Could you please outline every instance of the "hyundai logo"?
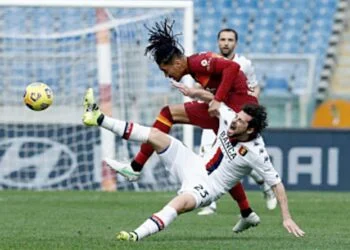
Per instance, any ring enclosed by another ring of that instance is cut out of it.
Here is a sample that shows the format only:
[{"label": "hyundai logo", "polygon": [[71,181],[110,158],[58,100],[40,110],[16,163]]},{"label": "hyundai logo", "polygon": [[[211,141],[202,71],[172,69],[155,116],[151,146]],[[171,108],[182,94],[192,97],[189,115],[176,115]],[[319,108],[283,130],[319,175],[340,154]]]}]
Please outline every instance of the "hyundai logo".
[{"label": "hyundai logo", "polygon": [[18,138],[13,138],[1,141],[0,144],[0,184],[6,185],[19,188],[46,188],[59,183],[69,178],[77,166],[77,159],[76,155],[68,146],[54,141],[47,138],[25,137],[20,137]]}]

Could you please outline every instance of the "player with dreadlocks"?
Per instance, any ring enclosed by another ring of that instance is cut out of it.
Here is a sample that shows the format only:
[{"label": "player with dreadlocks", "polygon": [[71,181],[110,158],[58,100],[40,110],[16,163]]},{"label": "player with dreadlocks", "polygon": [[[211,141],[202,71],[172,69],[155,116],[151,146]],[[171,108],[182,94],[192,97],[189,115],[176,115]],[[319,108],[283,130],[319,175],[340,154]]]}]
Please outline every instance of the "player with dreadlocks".
[{"label": "player with dreadlocks", "polygon": [[[201,102],[195,101],[178,104],[169,105],[162,108],[153,126],[168,134],[173,124],[191,124],[204,128],[211,129],[216,133],[219,126],[219,121],[217,117],[221,101],[238,113],[244,104],[250,103],[257,104],[257,98],[248,94],[247,79],[237,63],[210,52],[195,54],[188,57],[184,55],[183,47],[179,43],[177,38],[178,34],[173,34],[173,28],[174,22],[170,22],[166,19],[161,23],[157,23],[151,28],[146,27],[149,32],[149,44],[145,50],[145,55],[151,55],[165,75],[177,82],[184,76],[189,74],[200,84],[202,88],[189,88],[177,83],[173,83],[183,94],[195,99],[201,98]],[[150,144],[145,143],[141,145],[141,150],[130,164],[118,162],[111,159],[106,159],[107,164],[131,181],[137,180],[144,165],[154,151]],[[245,230],[260,223],[260,219],[256,213],[251,209],[243,188],[242,184],[239,183],[229,191],[231,195],[238,203],[241,213],[241,220],[234,226],[233,231],[240,232]],[[218,165],[217,159],[213,158],[206,166],[209,173],[215,170]]]}]

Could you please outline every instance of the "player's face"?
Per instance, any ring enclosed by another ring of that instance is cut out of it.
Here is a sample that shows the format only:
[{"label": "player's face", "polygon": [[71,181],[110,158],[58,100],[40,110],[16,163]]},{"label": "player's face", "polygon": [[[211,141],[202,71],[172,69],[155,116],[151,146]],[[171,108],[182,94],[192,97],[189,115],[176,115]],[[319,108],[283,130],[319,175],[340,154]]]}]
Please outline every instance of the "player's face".
[{"label": "player's face", "polygon": [[176,81],[180,81],[183,76],[183,69],[181,64],[179,60],[177,59],[175,59],[172,63],[166,64],[160,64],[159,67],[162,72],[163,70],[163,72],[165,76],[173,79]]},{"label": "player's face", "polygon": [[233,53],[237,43],[234,33],[229,31],[222,31],[218,40],[218,44],[220,52],[224,57],[229,58]]},{"label": "player's face", "polygon": [[228,137],[241,138],[248,135],[252,132],[252,129],[250,127],[248,130],[248,124],[252,119],[252,117],[244,112],[245,111],[240,111],[232,122],[227,132]]}]

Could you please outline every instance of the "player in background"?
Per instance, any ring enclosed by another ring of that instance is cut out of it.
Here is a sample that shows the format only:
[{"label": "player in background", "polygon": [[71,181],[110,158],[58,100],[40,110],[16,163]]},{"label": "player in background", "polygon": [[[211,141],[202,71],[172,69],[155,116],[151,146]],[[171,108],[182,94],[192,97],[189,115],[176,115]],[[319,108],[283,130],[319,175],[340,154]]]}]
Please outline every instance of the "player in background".
[{"label": "player in background", "polygon": [[[92,89],[87,90],[84,100],[84,107],[83,124],[90,126],[100,126],[122,137],[123,139],[149,143],[156,151],[162,162],[172,175],[178,179],[181,185],[178,195],[159,211],[155,213],[142,224],[132,232],[121,231],[117,235],[117,240],[132,241],[137,241],[164,229],[175,220],[178,215],[206,205],[222,196],[251,171],[252,167],[259,172],[274,190],[280,205],[283,225],[287,231],[297,237],[301,237],[305,234],[293,220],[289,211],[286,193],[284,187],[278,174],[272,165],[265,149],[263,139],[259,134],[267,125],[267,115],[264,108],[256,104],[246,104],[238,114],[221,102],[218,114],[220,118],[220,124],[218,130],[218,137],[216,146],[217,152],[211,163],[221,165],[214,171],[208,175],[202,158],[189,149],[180,141],[153,127],[145,127],[133,122],[127,122],[111,118],[102,114],[94,100]],[[113,160],[105,159],[106,163],[113,168]]]},{"label": "player in background", "polygon": [[[250,94],[258,98],[260,93],[260,87],[257,80],[254,68],[250,60],[242,55],[235,53],[235,49],[237,45],[238,39],[238,33],[233,29],[226,28],[219,31],[217,35],[217,41],[220,55],[239,64],[241,71],[243,71],[247,78],[247,82],[249,89]],[[268,209],[271,210],[275,209],[277,205],[277,201],[275,196],[270,186],[266,184],[261,176],[253,169],[250,175],[259,186],[263,193],[266,203]],[[199,150],[202,157],[206,158],[211,157],[209,153],[212,146],[216,137],[215,133],[209,129],[203,129],[202,132],[200,149]],[[199,210],[198,215],[208,215],[212,214],[216,212],[216,203],[214,202],[200,211]]]},{"label": "player in background", "polygon": [[[149,32],[149,45],[146,47],[145,54],[150,54],[166,77],[170,78],[177,82],[181,80],[183,76],[188,75],[192,76],[202,87],[190,98],[197,98],[197,94],[204,98],[208,95],[210,103],[194,101],[166,106],[162,108],[153,126],[165,133],[168,133],[174,124],[190,124],[204,128],[211,129],[216,132],[219,125],[217,116],[219,105],[223,102],[228,106],[237,112],[239,112],[242,106],[247,103],[258,103],[257,98],[248,94],[248,88],[245,75],[240,69],[239,64],[215,54],[211,52],[196,54],[189,56],[185,56],[182,46],[178,43],[177,34],[173,34],[173,26],[174,22],[170,23],[166,20],[163,22],[157,23],[151,28],[147,28]],[[260,223],[260,218],[251,208],[241,183],[237,183],[229,192],[232,197],[237,203],[240,209],[241,218],[233,228],[233,232],[240,232]],[[117,172],[124,176],[129,180],[137,180],[144,165],[154,151],[153,146],[147,143],[143,143],[140,150],[130,164],[115,161],[113,167]],[[209,89],[212,93],[208,92]]]}]

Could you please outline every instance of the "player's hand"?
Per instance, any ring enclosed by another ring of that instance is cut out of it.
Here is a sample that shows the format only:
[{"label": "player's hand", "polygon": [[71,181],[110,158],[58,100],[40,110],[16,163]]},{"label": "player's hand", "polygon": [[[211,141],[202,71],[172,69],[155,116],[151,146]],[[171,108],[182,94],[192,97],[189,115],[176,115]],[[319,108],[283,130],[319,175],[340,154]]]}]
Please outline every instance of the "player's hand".
[{"label": "player's hand", "polygon": [[195,98],[195,90],[194,88],[190,88],[188,87],[184,84],[178,82],[172,79],[170,80],[172,85],[173,86],[179,90],[182,94],[191,98]]},{"label": "player's hand", "polygon": [[220,107],[220,103],[222,102],[216,101],[215,99],[213,100],[209,103],[209,107],[208,112],[211,117],[219,117],[220,115],[219,109]]},{"label": "player's hand", "polygon": [[305,232],[299,228],[299,226],[290,218],[283,220],[283,225],[289,233],[293,233],[295,237],[300,237],[304,236]]}]

